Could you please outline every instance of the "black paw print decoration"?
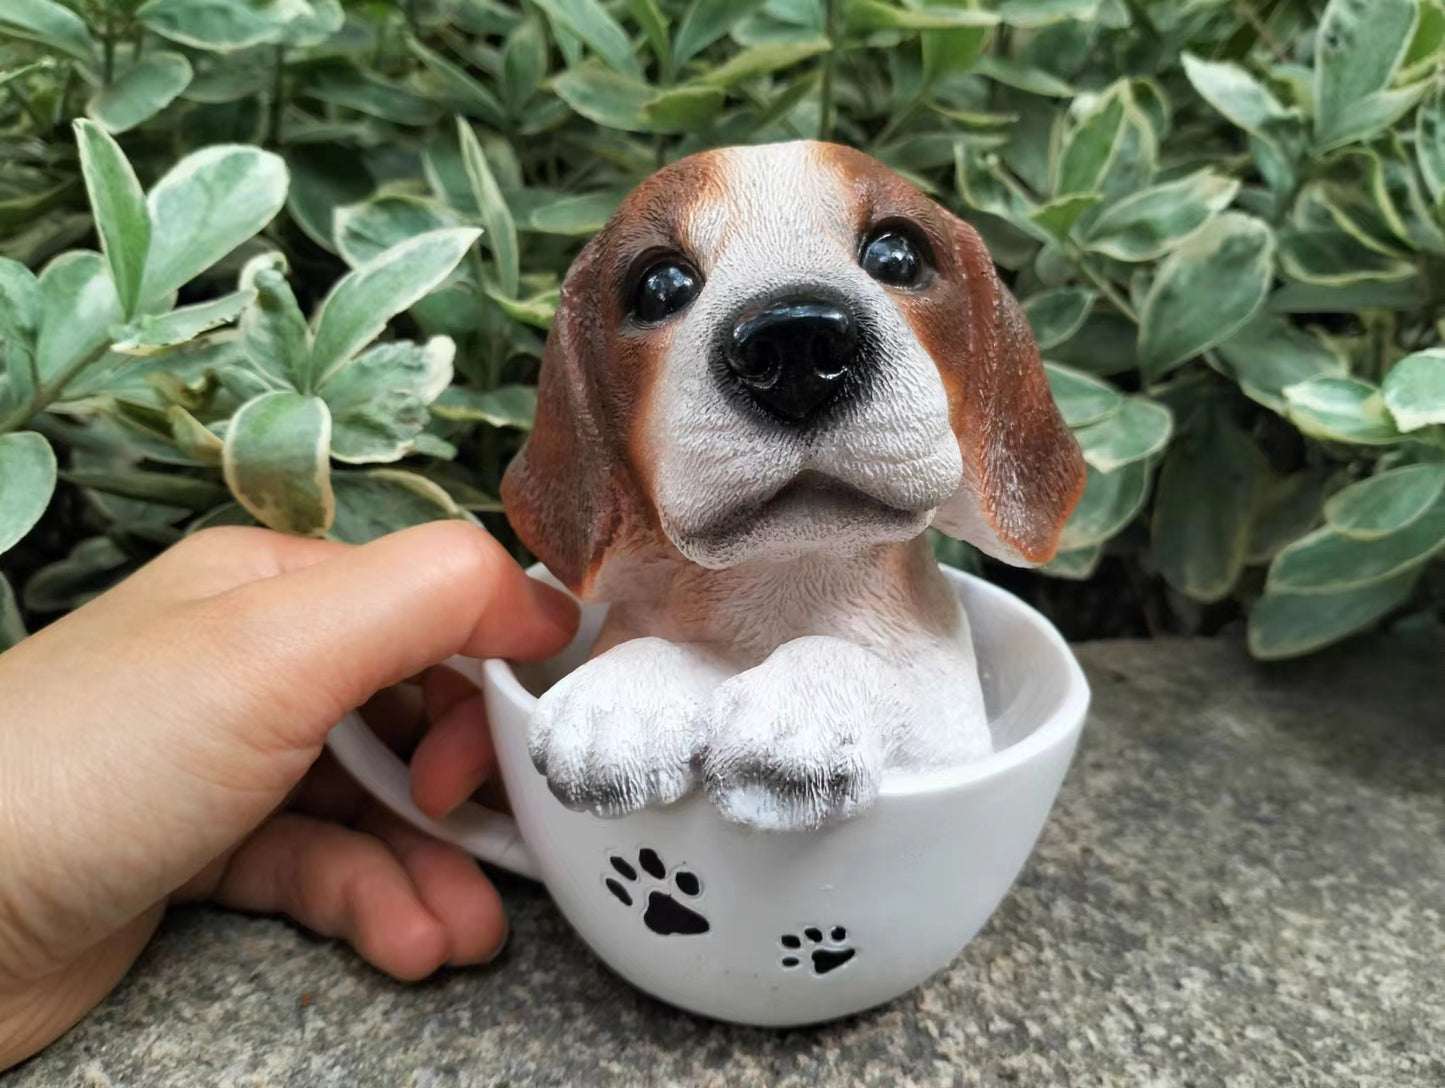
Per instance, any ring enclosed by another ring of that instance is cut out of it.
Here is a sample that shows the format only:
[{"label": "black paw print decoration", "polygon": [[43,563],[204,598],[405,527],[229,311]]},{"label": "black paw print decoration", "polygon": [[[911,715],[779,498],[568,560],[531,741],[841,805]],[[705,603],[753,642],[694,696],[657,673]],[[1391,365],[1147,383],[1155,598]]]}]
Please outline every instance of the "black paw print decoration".
[{"label": "black paw print decoration", "polygon": [[702,888],[698,875],[682,867],[675,869],[669,878],[666,866],[653,848],[643,848],[638,851],[635,865],[624,857],[615,854],[608,857],[612,873],[604,875],[604,883],[613,896],[625,906],[632,907],[646,895],[642,921],[653,932],[663,936],[704,934],[710,930],[710,923],[700,912],[686,903],[701,896]]},{"label": "black paw print decoration", "polygon": [[779,963],[784,969],[792,970],[800,967],[805,960],[809,962],[813,976],[820,977],[844,966],[856,956],[857,950],[848,941],[847,929],[842,926],[833,926],[826,935],[821,928],[809,926],[805,928],[800,935],[796,933],[785,934],[778,940],[783,953]]}]

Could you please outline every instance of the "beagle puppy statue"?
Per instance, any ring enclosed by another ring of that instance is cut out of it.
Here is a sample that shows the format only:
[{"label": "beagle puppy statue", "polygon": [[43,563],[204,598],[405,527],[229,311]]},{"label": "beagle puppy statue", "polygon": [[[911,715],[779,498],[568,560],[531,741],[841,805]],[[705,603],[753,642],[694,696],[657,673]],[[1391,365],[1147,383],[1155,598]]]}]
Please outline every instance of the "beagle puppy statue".
[{"label": "beagle puppy statue", "polygon": [[679,800],[700,784],[727,819],[761,829],[809,829],[852,816],[872,803],[886,770],[938,768],[980,758],[993,749],[967,621],[921,534],[931,525],[1013,565],[1046,562],[1085,483],[1081,451],[1054,406],[1032,332],[975,231],[875,160],[846,147],[809,141],[702,152],[664,167],[633,191],[569,269],[542,363],[535,428],[503,480],[505,507],[522,540],[574,594],[611,605],[591,659],[542,695],[528,738],[535,764],[567,806],[610,817]]}]

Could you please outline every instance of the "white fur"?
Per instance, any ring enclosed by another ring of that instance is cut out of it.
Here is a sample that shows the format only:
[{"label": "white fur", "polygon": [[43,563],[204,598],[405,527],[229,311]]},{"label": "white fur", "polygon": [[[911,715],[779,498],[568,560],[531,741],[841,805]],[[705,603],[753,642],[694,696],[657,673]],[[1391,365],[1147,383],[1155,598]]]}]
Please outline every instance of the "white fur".
[{"label": "white fur", "polygon": [[[647,423],[648,448],[657,452],[652,484],[664,531],[686,557],[706,567],[727,568],[749,558],[789,558],[812,549],[911,539],[925,528],[932,513],[959,489],[962,461],[938,367],[919,343],[886,290],[858,267],[854,210],[839,206],[836,187],[821,184],[811,144],[795,143],[728,150],[728,206],[694,214],[689,240],[706,258],[704,291],[678,320]],[[750,302],[820,287],[841,292],[888,348],[874,396],[856,406],[843,423],[807,440],[742,410],[717,384],[708,358],[719,327]],[[908,516],[880,517],[811,500],[798,510],[772,510],[765,504],[801,473],[809,470],[847,485]]]},{"label": "white fur", "polygon": [[681,799],[695,785],[694,762],[704,726],[703,713],[714,689],[727,673],[702,655],[658,637],[643,637],[626,642],[574,670],[543,696],[533,720],[527,743],[535,765],[547,776],[550,788],[568,806],[614,817],[655,803],[666,804]]},{"label": "white fur", "polygon": [[[686,560],[619,561],[606,595],[614,602],[599,645],[611,647],[542,696],[531,741],[534,759],[567,804],[608,815],[678,799],[702,777],[711,798],[730,820],[774,830],[811,828],[856,814],[873,801],[887,769],[936,767],[983,757],[992,747],[967,621],[918,535],[961,488],[962,462],[938,368],[886,291],[857,265],[857,216],[844,187],[824,182],[811,145],[799,143],[727,151],[727,205],[695,209],[688,226],[688,246],[705,274],[704,290],[677,320],[645,423],[649,463],[643,466],[664,533]],[[819,433],[807,433],[772,424],[744,410],[718,386],[708,353],[742,306],[822,286],[841,296],[874,328],[884,349],[871,394]],[[819,486],[795,487],[802,473]]]}]

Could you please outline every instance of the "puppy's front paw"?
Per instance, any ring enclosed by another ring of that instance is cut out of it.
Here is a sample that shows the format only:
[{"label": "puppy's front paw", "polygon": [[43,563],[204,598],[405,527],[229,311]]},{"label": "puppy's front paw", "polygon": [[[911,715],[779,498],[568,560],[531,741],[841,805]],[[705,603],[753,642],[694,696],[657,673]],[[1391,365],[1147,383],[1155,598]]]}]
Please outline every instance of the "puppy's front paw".
[{"label": "puppy's front paw", "polygon": [[877,795],[885,760],[884,738],[893,734],[906,716],[906,705],[897,674],[881,658],[851,643],[828,637],[805,637],[782,645],[762,664],[727,681],[717,688],[707,714],[708,734],[702,763],[707,794],[728,819],[764,830],[809,830],[851,816],[868,806]]},{"label": "puppy's front paw", "polygon": [[690,650],[662,639],[650,637],[624,642],[575,670],[540,697],[527,739],[535,767],[546,776],[552,792],[568,807],[604,816],[620,816],[652,804],[668,804],[681,798],[696,784],[693,763],[699,741],[701,713],[723,673],[718,667]]}]

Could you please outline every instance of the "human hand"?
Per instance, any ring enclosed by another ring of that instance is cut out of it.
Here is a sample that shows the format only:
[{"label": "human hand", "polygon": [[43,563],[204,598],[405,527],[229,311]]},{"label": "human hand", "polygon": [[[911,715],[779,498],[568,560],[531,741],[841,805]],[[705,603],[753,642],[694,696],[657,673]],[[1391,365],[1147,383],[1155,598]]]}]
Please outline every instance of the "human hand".
[{"label": "human hand", "polygon": [[[407,530],[360,548],[245,529],[209,530],[181,543],[108,593],[0,656],[0,1032],[0,1070],[35,1052],[69,1027],[115,985],[151,936],[169,902],[205,898],[237,909],[284,913],[322,934],[343,937],[376,966],[400,979],[422,978],[441,965],[485,962],[506,936],[499,898],[473,861],[454,848],[428,839],[363,799],[335,765],[317,761],[328,729],[345,711],[453,654],[536,659],[562,647],[575,629],[576,608],[567,597],[528,578],[489,535],[459,522],[442,522]],[[414,756],[414,795],[423,809],[438,815],[462,800],[487,775],[490,752],[478,694],[454,672],[435,668],[424,677],[419,706],[399,715],[407,696],[387,691],[373,701],[403,732],[426,713],[433,725]]]}]

